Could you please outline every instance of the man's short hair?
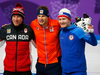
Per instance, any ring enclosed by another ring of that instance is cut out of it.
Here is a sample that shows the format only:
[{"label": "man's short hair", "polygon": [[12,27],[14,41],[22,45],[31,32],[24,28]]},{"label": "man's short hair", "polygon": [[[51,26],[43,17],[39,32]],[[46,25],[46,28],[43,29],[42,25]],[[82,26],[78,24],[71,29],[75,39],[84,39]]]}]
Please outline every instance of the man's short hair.
[{"label": "man's short hair", "polygon": [[38,7],[37,10],[42,9],[44,9],[48,11],[49,13],[49,10],[47,6],[42,5]]}]

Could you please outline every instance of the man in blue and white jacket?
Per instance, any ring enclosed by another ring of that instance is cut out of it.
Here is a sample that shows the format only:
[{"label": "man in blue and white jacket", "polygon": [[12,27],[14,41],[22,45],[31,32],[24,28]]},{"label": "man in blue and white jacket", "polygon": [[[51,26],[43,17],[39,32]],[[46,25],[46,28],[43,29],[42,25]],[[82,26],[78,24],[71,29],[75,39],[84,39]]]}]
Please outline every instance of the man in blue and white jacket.
[{"label": "man in blue and white jacket", "polygon": [[[62,65],[62,75],[87,75],[86,68],[86,64],[85,53],[84,55],[85,51],[85,42],[86,42],[92,45],[92,46],[96,46],[97,44],[97,42],[94,32],[89,33],[89,35],[85,35],[87,34],[82,30],[84,29],[77,27],[72,23],[71,22],[71,14],[70,10],[69,10],[65,8],[64,8],[60,10],[59,13],[58,17],[61,28],[60,34],[59,36],[60,40],[60,44],[62,52],[61,67]],[[91,24],[90,27],[91,28],[93,28]]]}]

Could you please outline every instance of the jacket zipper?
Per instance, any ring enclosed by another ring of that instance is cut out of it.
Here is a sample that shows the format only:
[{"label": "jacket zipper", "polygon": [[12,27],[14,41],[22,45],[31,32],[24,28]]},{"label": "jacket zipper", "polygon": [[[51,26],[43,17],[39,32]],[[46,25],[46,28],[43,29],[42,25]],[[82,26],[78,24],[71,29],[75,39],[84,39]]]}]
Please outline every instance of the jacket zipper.
[{"label": "jacket zipper", "polygon": [[16,55],[15,66],[15,72],[17,72],[17,52],[18,40],[18,31],[17,29],[16,41]]},{"label": "jacket zipper", "polygon": [[69,62],[68,57],[69,59],[68,54],[68,47],[67,49],[67,55],[68,67],[68,74],[69,72]]},{"label": "jacket zipper", "polygon": [[43,28],[44,32],[44,42],[46,55],[46,64],[48,64],[47,52],[46,43],[45,32],[45,28]]},{"label": "jacket zipper", "polygon": [[[69,70],[69,59],[68,55],[69,57],[68,52],[69,52],[68,49],[67,47],[67,59],[68,65],[67,63],[68,73],[70,73]],[[62,33],[62,36],[65,37],[63,35],[66,35]],[[67,43],[67,45],[68,45],[68,44]]]}]

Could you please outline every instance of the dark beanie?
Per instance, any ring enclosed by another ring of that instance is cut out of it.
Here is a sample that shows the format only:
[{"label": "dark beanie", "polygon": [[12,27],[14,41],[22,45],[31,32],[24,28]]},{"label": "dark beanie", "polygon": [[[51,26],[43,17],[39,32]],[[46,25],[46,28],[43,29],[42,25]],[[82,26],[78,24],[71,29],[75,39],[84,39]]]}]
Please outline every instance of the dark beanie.
[{"label": "dark beanie", "polygon": [[89,18],[89,17],[85,12],[83,15],[83,18]]},{"label": "dark beanie", "polygon": [[11,17],[14,15],[20,15],[24,20],[25,15],[24,14],[24,9],[21,4],[22,3],[18,3],[15,5],[15,9],[14,7],[11,15]]}]

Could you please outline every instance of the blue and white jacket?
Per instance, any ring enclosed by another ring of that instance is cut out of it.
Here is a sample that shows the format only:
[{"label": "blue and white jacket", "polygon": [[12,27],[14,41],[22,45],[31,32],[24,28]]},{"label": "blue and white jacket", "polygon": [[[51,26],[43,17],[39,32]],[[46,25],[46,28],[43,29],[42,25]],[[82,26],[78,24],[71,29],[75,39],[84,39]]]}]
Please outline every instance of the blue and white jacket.
[{"label": "blue and white jacket", "polygon": [[72,23],[71,22],[71,26],[67,28],[61,28],[60,34],[59,36],[60,40],[60,44],[62,52],[62,57],[61,61],[62,71],[66,73],[74,72],[85,71],[86,71],[86,64],[85,53],[84,55],[85,51],[85,42],[86,42],[94,46],[98,45],[97,44],[97,41],[95,36],[94,33],[90,33],[90,35],[88,35],[84,32],[82,28],[77,27]]}]

